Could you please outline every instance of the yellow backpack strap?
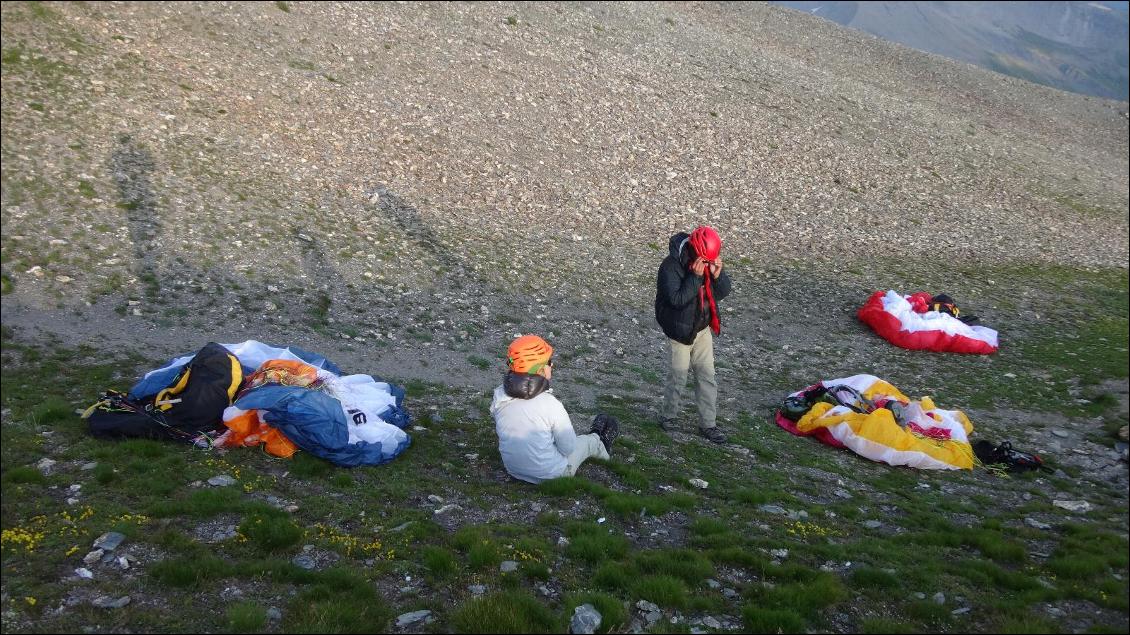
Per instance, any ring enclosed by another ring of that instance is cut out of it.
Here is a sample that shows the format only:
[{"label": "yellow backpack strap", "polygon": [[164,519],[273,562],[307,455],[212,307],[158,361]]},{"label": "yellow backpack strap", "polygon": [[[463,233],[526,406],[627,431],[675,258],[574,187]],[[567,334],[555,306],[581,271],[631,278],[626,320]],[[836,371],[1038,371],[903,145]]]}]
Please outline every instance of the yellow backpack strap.
[{"label": "yellow backpack strap", "polygon": [[180,393],[184,390],[188,382],[191,372],[191,368],[186,366],[184,372],[173,386],[161,390],[156,396],[154,400],[154,404],[160,411],[166,411],[172,408],[173,403],[171,398]]},{"label": "yellow backpack strap", "polygon": [[229,353],[228,355],[231,366],[231,375],[232,379],[227,391],[230,404],[234,400],[236,394],[243,382],[242,367],[238,359],[233,355]]}]

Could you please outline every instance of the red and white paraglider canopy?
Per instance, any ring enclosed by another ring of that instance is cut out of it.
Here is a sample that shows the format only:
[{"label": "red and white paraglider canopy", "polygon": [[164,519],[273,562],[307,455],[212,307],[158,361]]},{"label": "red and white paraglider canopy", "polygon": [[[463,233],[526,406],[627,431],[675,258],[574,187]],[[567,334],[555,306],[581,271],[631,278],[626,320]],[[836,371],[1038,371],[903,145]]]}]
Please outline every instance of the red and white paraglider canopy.
[{"label": "red and white paraglider canopy", "polygon": [[999,347],[997,331],[983,326],[972,326],[947,313],[928,309],[924,302],[917,301],[920,294],[904,296],[892,291],[875,291],[858,313],[859,319],[870,326],[876,333],[893,344],[908,349],[977,354],[989,354],[997,351]]}]

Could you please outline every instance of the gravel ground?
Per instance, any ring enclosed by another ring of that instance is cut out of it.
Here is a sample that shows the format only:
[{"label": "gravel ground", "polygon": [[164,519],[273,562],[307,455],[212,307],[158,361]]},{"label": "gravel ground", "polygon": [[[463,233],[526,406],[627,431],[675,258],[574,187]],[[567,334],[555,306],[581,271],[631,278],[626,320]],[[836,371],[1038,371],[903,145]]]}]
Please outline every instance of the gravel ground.
[{"label": "gravel ground", "polygon": [[[6,5],[3,9],[3,322],[7,326],[112,348],[127,343],[157,357],[193,350],[209,340],[261,339],[305,345],[372,372],[466,383],[494,382],[498,352],[515,333],[536,329],[576,351],[579,363],[661,365],[664,352],[651,312],[655,270],[671,233],[705,222],[720,228],[739,291],[726,303],[730,355],[749,368],[778,371],[783,362],[763,359],[790,342],[795,353],[822,347],[818,319],[843,320],[871,289],[941,278],[939,262],[991,267],[1018,261],[1123,268],[1127,265],[1127,104],[1056,91],[890,44],[790,10],[762,5],[327,4],[219,3]],[[796,294],[814,274],[836,306],[795,316]],[[974,306],[992,301],[992,283],[962,281],[946,288]]]}]

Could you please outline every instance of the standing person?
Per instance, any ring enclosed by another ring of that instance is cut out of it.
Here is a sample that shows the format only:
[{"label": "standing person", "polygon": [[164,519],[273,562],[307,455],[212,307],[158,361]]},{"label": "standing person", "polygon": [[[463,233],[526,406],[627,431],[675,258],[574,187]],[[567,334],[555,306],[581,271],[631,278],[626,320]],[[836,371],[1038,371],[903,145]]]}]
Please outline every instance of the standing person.
[{"label": "standing person", "polygon": [[691,233],[680,232],[670,238],[669,254],[662,262],[658,271],[655,305],[656,318],[668,340],[670,355],[669,369],[659,421],[661,429],[669,431],[679,413],[680,401],[689,370],[693,370],[700,434],[716,443],[726,443],[726,435],[716,426],[717,398],[712,334],[720,334],[720,316],[716,305],[731,292],[731,282],[720,257],[722,242],[716,231],[709,226],[700,226]]},{"label": "standing person", "polygon": [[611,446],[619,434],[618,422],[608,415],[600,414],[594,420],[589,434],[576,435],[567,411],[549,389],[553,365],[553,349],[541,336],[525,335],[514,340],[508,348],[507,359],[508,371],[501,386],[496,387],[490,411],[495,421],[501,457],[508,472],[515,478],[533,483],[564,476],[572,476],[586,459],[593,457],[608,460]]}]

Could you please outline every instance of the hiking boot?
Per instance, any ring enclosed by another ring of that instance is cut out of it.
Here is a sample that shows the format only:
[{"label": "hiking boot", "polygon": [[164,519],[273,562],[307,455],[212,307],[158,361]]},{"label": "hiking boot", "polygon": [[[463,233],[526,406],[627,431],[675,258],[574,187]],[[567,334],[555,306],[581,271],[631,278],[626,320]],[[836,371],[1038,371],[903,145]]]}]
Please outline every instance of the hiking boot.
[{"label": "hiking boot", "polygon": [[611,448],[615,440],[619,435],[619,426],[618,422],[615,418],[605,414],[598,414],[593,421],[592,427],[590,432],[598,435],[605,447],[606,451],[611,452]]},{"label": "hiking boot", "polygon": [[727,437],[716,425],[708,428],[700,428],[699,432],[702,436],[715,443],[723,444],[727,442]]}]

